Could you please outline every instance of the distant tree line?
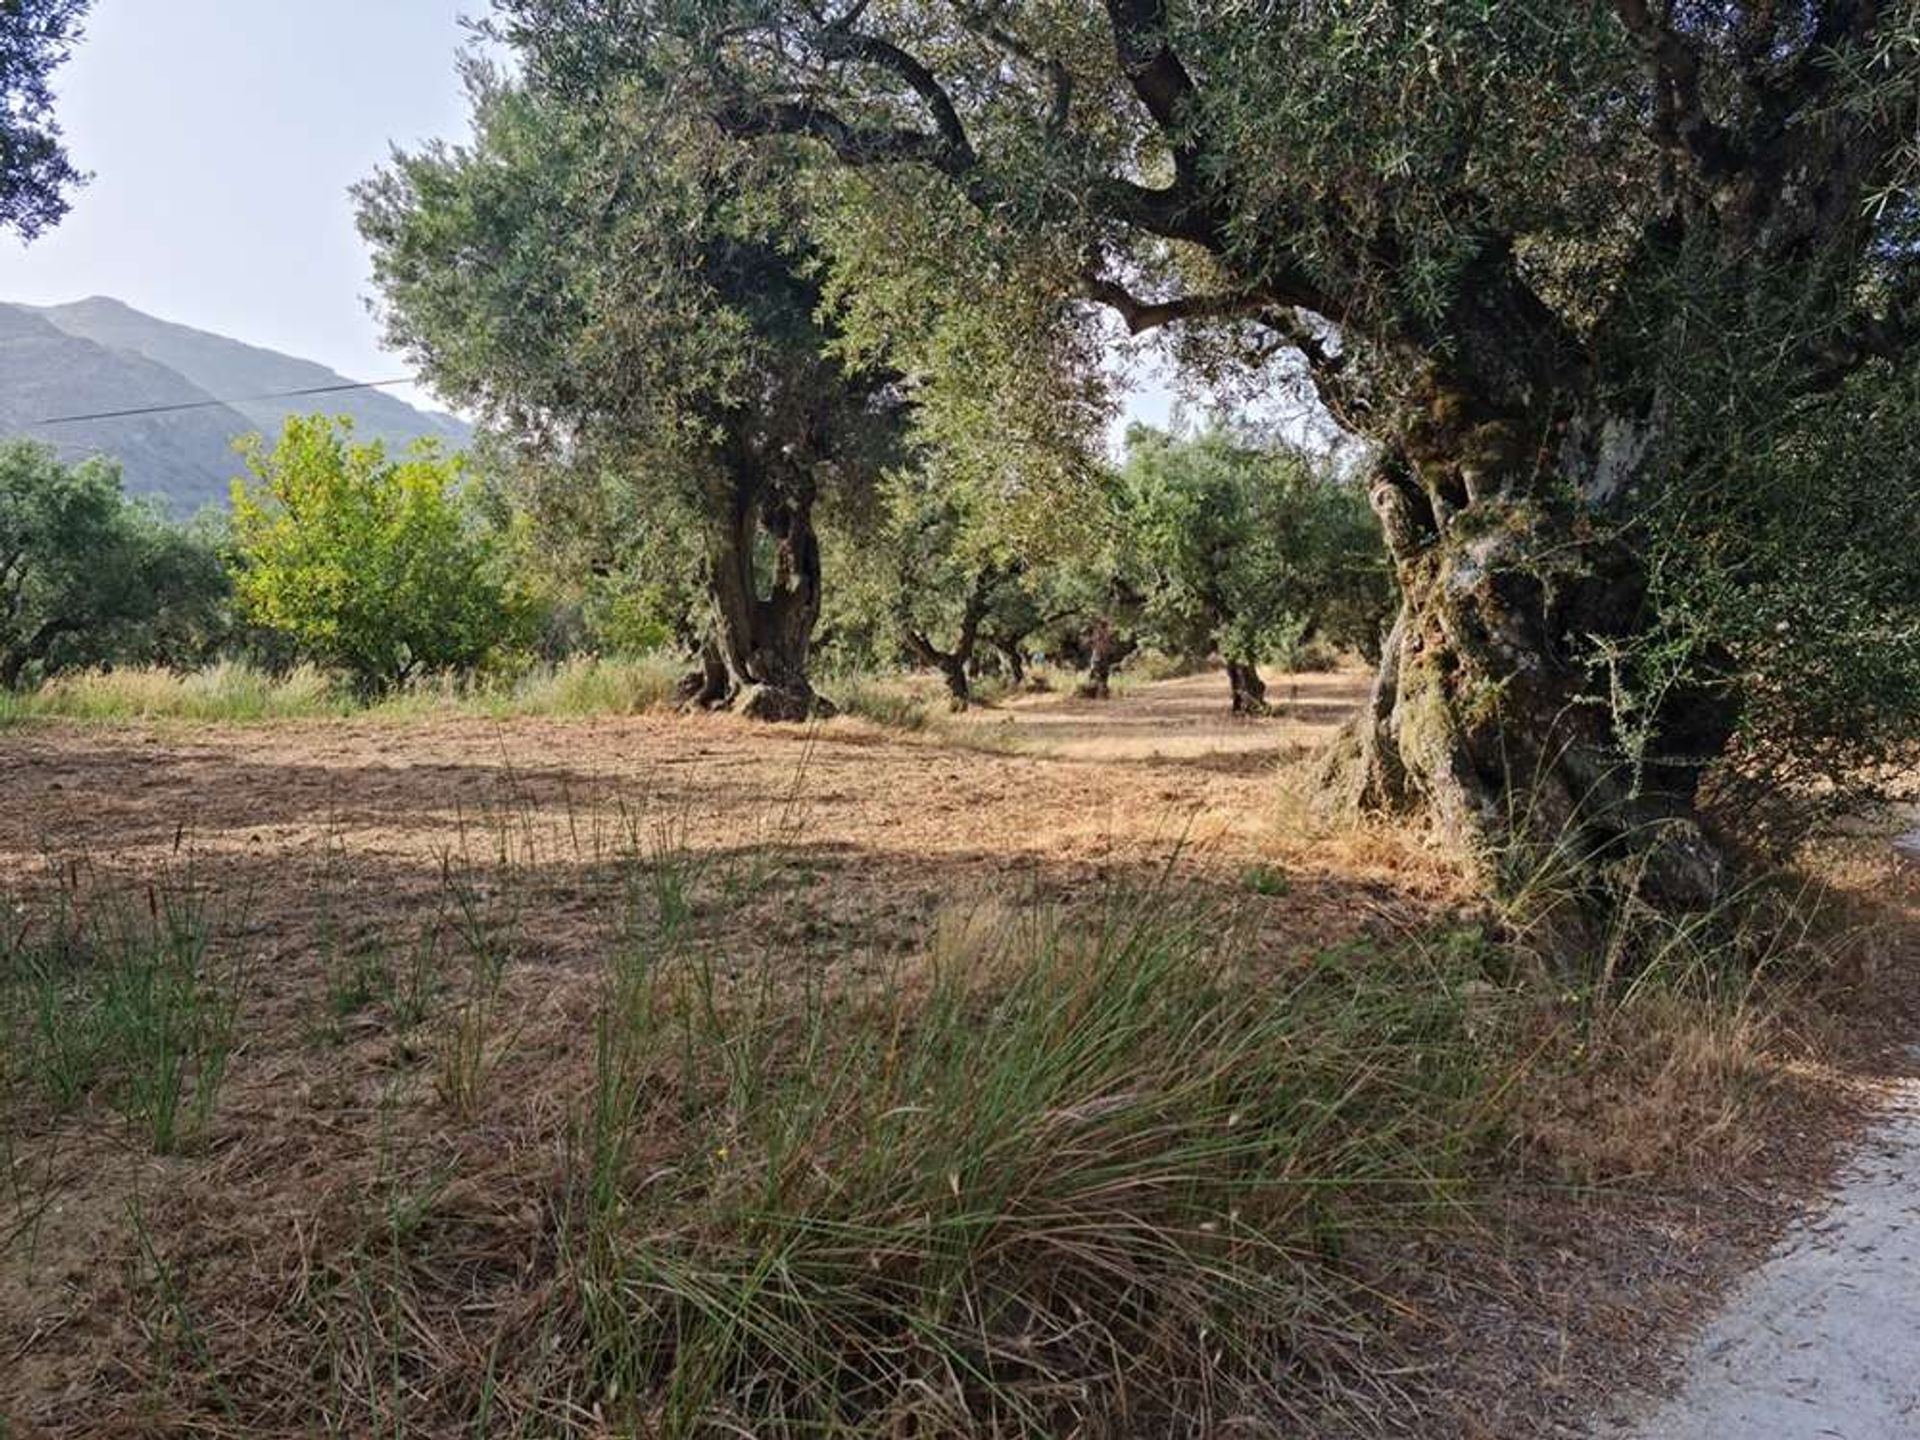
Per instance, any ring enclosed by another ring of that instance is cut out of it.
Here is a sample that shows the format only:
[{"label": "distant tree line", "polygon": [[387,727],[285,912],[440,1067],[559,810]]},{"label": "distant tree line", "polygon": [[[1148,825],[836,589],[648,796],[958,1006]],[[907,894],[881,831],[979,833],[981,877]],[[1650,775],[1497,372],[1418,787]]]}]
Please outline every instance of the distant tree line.
[{"label": "distant tree line", "polygon": [[216,653],[227,640],[230,623],[230,587],[221,537],[212,525],[175,526],[156,509],[127,499],[116,465],[101,458],[65,466],[46,448],[26,442],[0,443],[0,686],[11,688],[72,668],[115,663],[196,664]]},{"label": "distant tree line", "polygon": [[[137,664],[186,669],[231,656],[273,669],[316,663],[370,697],[426,676],[475,676],[573,656],[677,649],[689,658],[688,705],[726,704],[745,685],[783,702],[749,712],[788,718],[826,707],[812,673],[921,667],[939,673],[956,708],[967,706],[983,673],[1019,686],[1039,658],[1085,670],[1085,693],[1104,696],[1114,665],[1144,647],[1197,667],[1223,659],[1235,711],[1264,713],[1257,666],[1375,648],[1393,596],[1364,496],[1350,483],[1288,448],[1216,427],[1188,439],[1136,427],[1123,465],[1105,467],[1090,492],[1089,524],[1062,528],[1047,548],[1023,551],[937,482],[935,471],[904,459],[866,485],[841,484],[820,517],[758,507],[727,511],[756,527],[713,546],[695,515],[672,503],[639,509],[626,525],[585,528],[520,502],[540,487],[499,450],[474,461],[423,442],[398,455],[356,437],[345,419],[294,417],[272,445],[257,436],[241,446],[248,478],[234,481],[231,507],[179,523],[124,493],[117,467],[103,458],[68,466],[30,441],[0,447],[0,685],[18,689],[76,669]],[[711,566],[724,562],[738,577],[716,590]],[[761,679],[786,664],[782,688]]]},{"label": "distant tree line", "polygon": [[232,511],[208,511],[184,524],[125,494],[117,465],[102,457],[67,466],[47,447],[20,441],[0,445],[0,688],[26,687],[76,669],[147,665],[189,670],[220,658],[243,658],[273,670],[308,661],[332,669],[361,693],[374,694],[419,675],[508,662],[530,623],[505,564],[499,540],[467,499],[461,463],[427,444],[391,459],[379,444],[356,444],[346,422],[317,417],[292,419],[276,445],[251,441],[246,456],[253,480],[235,482]]}]

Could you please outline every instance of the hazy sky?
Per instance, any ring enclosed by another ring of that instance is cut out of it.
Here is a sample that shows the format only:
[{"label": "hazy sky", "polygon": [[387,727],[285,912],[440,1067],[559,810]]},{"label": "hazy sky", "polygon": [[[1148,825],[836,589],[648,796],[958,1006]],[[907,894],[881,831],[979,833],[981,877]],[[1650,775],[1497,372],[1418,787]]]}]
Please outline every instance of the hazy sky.
[{"label": "hazy sky", "polygon": [[368,259],[353,226],[346,189],[385,161],[390,145],[464,136],[466,108],[455,71],[460,15],[480,8],[474,0],[97,0],[82,44],[56,77],[58,111],[75,165],[95,174],[62,224],[29,247],[0,236],[0,299],[49,304],[104,293],[152,314],[319,361],[358,380],[406,374],[404,361],[383,353],[363,299],[370,291]]}]

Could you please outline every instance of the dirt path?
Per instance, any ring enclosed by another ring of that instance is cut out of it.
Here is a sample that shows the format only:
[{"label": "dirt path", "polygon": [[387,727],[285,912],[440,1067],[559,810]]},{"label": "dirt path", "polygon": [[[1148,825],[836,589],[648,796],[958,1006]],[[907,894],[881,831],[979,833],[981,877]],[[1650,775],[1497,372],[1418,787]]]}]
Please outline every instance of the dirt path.
[{"label": "dirt path", "polygon": [[[1674,1391],[1666,1400],[1614,1425],[1635,1440],[1901,1440],[1920,1434],[1920,1077],[1894,1079],[1885,1110],[1836,1181],[1830,1205],[1796,1225],[1766,1260],[1739,1284],[1684,1357]],[[1892,850],[1906,864],[1920,861],[1919,826],[1894,837]]]},{"label": "dirt path", "polygon": [[1840,1179],[1832,1209],[1796,1227],[1766,1263],[1737,1288],[1719,1317],[1698,1337],[1685,1363],[1678,1393],[1628,1432],[1636,1440],[1898,1440],[1920,1434],[1920,1079],[1900,1083],[1886,1114]]}]

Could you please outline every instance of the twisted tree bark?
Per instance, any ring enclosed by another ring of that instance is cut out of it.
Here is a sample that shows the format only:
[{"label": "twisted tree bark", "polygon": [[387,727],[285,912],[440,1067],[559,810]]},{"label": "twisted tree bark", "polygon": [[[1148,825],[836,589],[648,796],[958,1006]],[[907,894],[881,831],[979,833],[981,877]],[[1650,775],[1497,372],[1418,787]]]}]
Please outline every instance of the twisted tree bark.
[{"label": "twisted tree bark", "polygon": [[935,645],[928,634],[908,621],[901,623],[904,642],[916,661],[941,672],[948,689],[950,709],[957,713],[966,711],[972,703],[971,674],[982,623],[1000,570],[989,564],[977,572],[964,605],[953,648],[945,651]]},{"label": "twisted tree bark", "polygon": [[1105,616],[1095,621],[1088,634],[1087,649],[1089,660],[1087,678],[1077,690],[1081,698],[1104,700],[1110,698],[1112,672],[1136,651],[1139,643],[1137,637],[1122,632]]},{"label": "twisted tree bark", "polygon": [[[1593,942],[1591,923],[1601,891],[1619,895],[1619,881],[1654,904],[1687,908],[1711,903],[1722,887],[1722,853],[1697,820],[1696,797],[1706,765],[1723,750],[1737,717],[1727,692],[1698,684],[1670,689],[1639,722],[1657,745],[1636,759],[1623,743],[1607,677],[1597,662],[1611,642],[1630,643],[1650,621],[1642,557],[1607,525],[1607,503],[1621,483],[1623,421],[1540,426],[1549,443],[1525,451],[1512,424],[1468,421],[1474,407],[1456,395],[1437,400],[1432,413],[1449,419],[1419,426],[1379,461],[1370,485],[1403,596],[1366,705],[1344,733],[1327,766],[1337,800],[1357,810],[1425,812],[1480,871],[1489,892],[1526,903],[1548,946],[1563,958]],[[1600,432],[1617,438],[1604,446],[1585,442]]]},{"label": "twisted tree bark", "polygon": [[1232,713],[1248,717],[1261,717],[1271,714],[1271,709],[1266,698],[1266,687],[1255,662],[1230,659],[1225,663],[1231,692]]},{"label": "twisted tree bark", "polygon": [[[758,483],[749,470],[737,480],[730,516],[713,536],[708,573],[710,627],[698,677],[688,678],[689,701],[707,708],[730,708],[749,718],[773,721],[803,720],[831,712],[832,706],[812,689],[808,669],[813,634],[821,609],[821,558],[812,520],[814,488],[808,476],[791,477],[785,484]],[[756,540],[762,528],[773,541],[773,574],[763,595],[757,573]]]}]

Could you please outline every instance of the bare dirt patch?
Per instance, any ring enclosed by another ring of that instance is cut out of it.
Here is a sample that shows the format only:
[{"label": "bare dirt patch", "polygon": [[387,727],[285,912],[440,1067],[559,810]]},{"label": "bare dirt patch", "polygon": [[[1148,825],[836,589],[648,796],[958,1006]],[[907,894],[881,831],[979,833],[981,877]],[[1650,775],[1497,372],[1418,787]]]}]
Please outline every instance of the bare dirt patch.
[{"label": "bare dirt patch", "polygon": [[[481,864],[497,851],[549,879],[608,860],[624,846],[671,844],[706,857],[773,845],[828,884],[789,909],[791,921],[844,920],[882,944],[905,941],[956,897],[1070,894],[1116,867],[1150,867],[1179,850],[1226,873],[1282,849],[1301,861],[1300,884],[1274,900],[1275,918],[1320,941],[1364,927],[1384,905],[1402,922],[1418,918],[1395,886],[1309,862],[1276,817],[1274,770],[1288,756],[1330,733],[1363,682],[1353,676],[1308,678],[1319,698],[1305,716],[1249,725],[1225,717],[1216,677],[1190,677],[1104,704],[1044,695],[976,714],[964,723],[1018,742],[1005,751],[898,736],[854,719],[813,727],[751,725],[723,717],[535,720],[369,719],[240,726],[28,727],[0,739],[0,862],[11,876],[30,877],[53,855],[120,878],[136,878],[191,849],[205,883],[249,913],[265,949],[299,941],[324,896],[341,925],[380,921],[437,889],[450,857]],[[571,953],[577,938],[561,882],[556,910],[539,916],[537,946],[552,959]]]},{"label": "bare dirt patch", "polygon": [[1083,699],[1069,692],[1011,696],[993,706],[971,710],[956,723],[981,734],[1002,736],[1056,758],[1091,761],[1174,762],[1187,767],[1257,771],[1319,746],[1365,697],[1371,676],[1348,670],[1269,676],[1272,716],[1257,721],[1235,716],[1228,709],[1226,680],[1218,673],[1208,672],[1144,684],[1123,680],[1118,700]]}]

